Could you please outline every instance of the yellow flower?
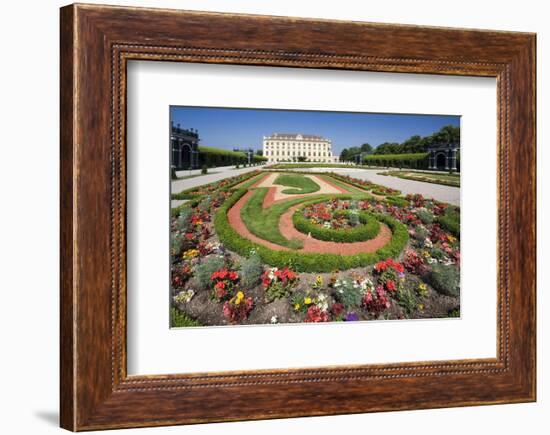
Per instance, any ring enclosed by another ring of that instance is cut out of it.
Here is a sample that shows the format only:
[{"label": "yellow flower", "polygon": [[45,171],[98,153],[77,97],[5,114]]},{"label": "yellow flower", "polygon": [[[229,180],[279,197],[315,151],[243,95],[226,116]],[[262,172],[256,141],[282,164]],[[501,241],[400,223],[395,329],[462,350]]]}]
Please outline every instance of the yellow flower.
[{"label": "yellow flower", "polygon": [[239,305],[240,303],[244,298],[244,293],[242,291],[238,291],[236,295],[235,302],[236,305]]},{"label": "yellow flower", "polygon": [[323,279],[321,275],[318,275],[316,278],[316,286],[322,286],[323,282]]},{"label": "yellow flower", "polygon": [[419,304],[418,307],[421,311],[424,310],[424,305],[423,304]]},{"label": "yellow flower", "polygon": [[199,255],[199,251],[196,249],[192,249],[188,250],[183,253],[183,257],[184,259],[188,259],[196,257]]},{"label": "yellow flower", "polygon": [[312,299],[310,297],[306,297],[304,300],[304,304],[308,305],[312,303]]},{"label": "yellow flower", "polygon": [[449,242],[453,243],[454,242],[457,240],[454,236],[450,235],[447,236]]},{"label": "yellow flower", "polygon": [[423,251],[423,256],[426,257],[430,257],[430,253],[427,251]]},{"label": "yellow flower", "polygon": [[297,302],[294,306],[294,310],[297,311],[300,309],[300,304],[298,303]]}]

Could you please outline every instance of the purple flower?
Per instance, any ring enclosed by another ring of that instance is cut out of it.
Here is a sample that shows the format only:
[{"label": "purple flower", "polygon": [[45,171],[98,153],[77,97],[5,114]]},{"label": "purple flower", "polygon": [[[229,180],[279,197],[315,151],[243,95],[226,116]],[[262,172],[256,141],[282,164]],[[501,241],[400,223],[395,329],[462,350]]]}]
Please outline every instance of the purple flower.
[{"label": "purple flower", "polygon": [[358,315],[354,312],[351,312],[347,314],[344,319],[346,321],[358,321],[359,319]]}]

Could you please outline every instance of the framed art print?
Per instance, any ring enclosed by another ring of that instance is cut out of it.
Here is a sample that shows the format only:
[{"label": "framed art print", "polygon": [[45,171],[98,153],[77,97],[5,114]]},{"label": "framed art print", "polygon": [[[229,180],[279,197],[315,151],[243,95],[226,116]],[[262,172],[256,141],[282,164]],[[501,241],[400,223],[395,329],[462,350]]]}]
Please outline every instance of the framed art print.
[{"label": "framed art print", "polygon": [[74,5],[61,8],[61,425],[70,431],[535,401],[535,36],[531,34],[102,6]]}]

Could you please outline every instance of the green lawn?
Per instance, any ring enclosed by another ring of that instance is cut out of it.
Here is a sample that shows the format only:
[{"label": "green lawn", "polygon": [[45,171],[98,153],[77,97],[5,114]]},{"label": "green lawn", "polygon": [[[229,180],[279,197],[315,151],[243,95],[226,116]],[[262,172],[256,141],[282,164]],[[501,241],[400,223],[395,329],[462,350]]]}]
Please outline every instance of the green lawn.
[{"label": "green lawn", "polygon": [[289,194],[305,194],[312,193],[316,192],[320,190],[320,186],[316,183],[310,178],[300,174],[280,174],[273,183],[276,184],[290,187],[290,189],[286,189],[282,191],[282,193]]},{"label": "green lawn", "polygon": [[298,240],[288,240],[279,232],[279,224],[280,216],[291,206],[303,201],[303,198],[294,199],[273,205],[266,209],[262,208],[264,199],[269,189],[267,188],[257,188],[254,193],[246,203],[241,210],[241,218],[251,233],[265,240],[293,249],[298,249],[302,247],[302,242]]},{"label": "green lawn", "polygon": [[448,174],[450,173],[440,173],[420,172],[403,170],[399,171],[387,171],[379,173],[379,175],[394,176],[399,178],[425,182],[444,185],[456,187],[460,187],[460,174],[458,173]]}]

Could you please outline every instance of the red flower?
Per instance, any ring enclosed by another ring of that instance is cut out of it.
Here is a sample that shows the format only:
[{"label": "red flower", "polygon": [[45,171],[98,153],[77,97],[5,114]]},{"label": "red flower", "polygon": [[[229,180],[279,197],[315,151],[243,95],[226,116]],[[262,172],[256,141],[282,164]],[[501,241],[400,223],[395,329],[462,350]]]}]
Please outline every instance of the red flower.
[{"label": "red flower", "polygon": [[328,322],[329,318],[328,314],[320,309],[315,305],[313,305],[309,307],[305,317],[304,322],[313,323],[324,322]]},{"label": "red flower", "polygon": [[230,280],[234,281],[238,279],[238,275],[237,272],[231,271],[229,271],[227,276]]},{"label": "red flower", "polygon": [[388,266],[387,266],[386,262],[382,261],[379,262],[374,265],[374,269],[378,272],[380,272],[386,270]]},{"label": "red flower", "polygon": [[393,280],[390,280],[386,281],[386,289],[389,291],[395,291],[396,289],[396,284]]},{"label": "red flower", "polygon": [[215,285],[214,287],[217,289],[225,289],[226,284],[225,283],[224,281],[218,281]]},{"label": "red flower", "polygon": [[342,314],[344,310],[344,308],[343,304],[339,303],[334,303],[331,308],[331,311],[334,316],[338,316]]}]

